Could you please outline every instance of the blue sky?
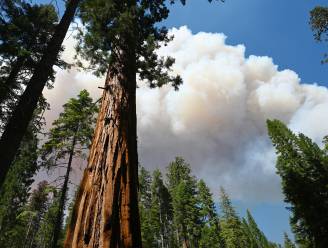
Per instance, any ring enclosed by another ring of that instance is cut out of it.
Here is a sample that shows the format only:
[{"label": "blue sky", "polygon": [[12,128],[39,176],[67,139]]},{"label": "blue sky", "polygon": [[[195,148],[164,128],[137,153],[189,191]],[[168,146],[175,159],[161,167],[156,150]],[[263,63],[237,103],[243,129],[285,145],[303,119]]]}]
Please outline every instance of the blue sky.
[{"label": "blue sky", "polygon": [[[242,44],[246,45],[246,56],[253,55],[272,57],[276,65],[278,65],[280,70],[285,69],[291,69],[297,73],[304,83],[315,83],[327,86],[328,84],[327,75],[328,65],[322,65],[320,62],[328,45],[315,42],[309,25],[309,12],[315,5],[325,5],[326,1],[290,0],[228,0],[224,3],[219,2],[215,2],[208,4],[206,0],[189,0],[186,6],[179,4],[173,6],[171,10],[171,16],[163,23],[169,27],[178,27],[185,25],[195,33],[202,31],[206,32],[223,33],[228,37],[226,42],[231,45]],[[268,237],[273,241],[282,242],[283,232],[286,231],[290,233],[288,217],[289,214],[283,203],[247,203],[239,201],[233,201],[237,209],[243,216],[247,207],[250,209],[260,227]],[[39,2],[50,2],[43,0]]]},{"label": "blue sky", "polygon": [[[227,0],[225,3],[215,2],[208,4],[201,0],[190,0],[186,7],[179,5],[171,9],[171,14],[165,25],[169,27],[178,27],[182,25],[186,25],[195,33],[202,31],[209,32],[221,32],[227,35],[227,44],[244,44],[246,47],[246,56],[253,55],[251,54],[272,57],[275,64],[279,65],[279,69],[291,69],[298,73],[303,83],[315,83],[327,86],[328,82],[327,77],[328,65],[322,65],[320,62],[324,53],[327,49],[327,45],[315,42],[309,24],[309,11],[314,7],[318,5],[326,5],[326,1],[287,0]],[[243,215],[246,207],[250,209],[259,225],[269,238],[276,241],[282,242],[282,232],[286,231],[290,233],[289,222],[288,218],[289,214],[283,203],[271,203],[247,204],[239,201],[235,203],[239,212]]]},{"label": "blue sky", "polygon": [[308,83],[315,82],[323,85],[327,84],[327,79],[328,65],[321,65],[322,54],[327,50],[327,45],[318,43],[314,41],[309,24],[309,11],[314,7],[318,5],[325,5],[327,1],[287,0],[228,0],[224,3],[216,2],[207,5],[205,0],[190,0],[188,5],[184,7],[177,5],[172,8],[170,17],[165,24],[169,27],[186,25],[194,32],[204,31],[209,32],[221,32],[228,36],[227,44],[245,44],[246,48],[246,55],[264,55],[272,57],[280,69],[291,69],[297,72],[303,81]]},{"label": "blue sky", "polygon": [[[273,58],[275,64],[279,65],[279,69],[291,69],[298,73],[303,83],[317,83],[321,85],[328,85],[327,75],[328,69],[328,65],[322,65],[320,62],[327,46],[328,45],[315,42],[309,24],[309,11],[314,7],[318,5],[325,5],[327,1],[285,0],[228,0],[224,3],[217,3],[207,4],[202,0],[190,0],[186,7],[179,5],[171,9],[171,14],[165,25],[169,27],[178,27],[182,25],[186,25],[195,33],[202,31],[209,32],[221,32],[227,35],[227,44],[244,44],[246,47],[246,56],[253,55],[269,56]],[[289,221],[289,213],[285,208],[284,204],[274,203],[247,204],[238,200],[235,204],[239,212],[244,215],[246,207],[250,209],[259,225],[264,232],[271,240],[282,242],[283,232],[286,231],[290,234]]]}]

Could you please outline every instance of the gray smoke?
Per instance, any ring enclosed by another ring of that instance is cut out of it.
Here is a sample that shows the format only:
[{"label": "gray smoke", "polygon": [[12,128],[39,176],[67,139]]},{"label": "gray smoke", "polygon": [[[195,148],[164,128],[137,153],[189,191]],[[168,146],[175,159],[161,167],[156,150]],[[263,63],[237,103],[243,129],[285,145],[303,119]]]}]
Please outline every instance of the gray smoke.
[{"label": "gray smoke", "polygon": [[[192,34],[188,28],[184,26],[170,31],[176,38],[167,46],[163,46],[158,52],[162,56],[170,55],[176,59],[173,72],[182,76],[184,83],[177,92],[168,86],[160,89],[149,89],[140,81],[137,97],[139,156],[141,164],[148,168],[164,168],[176,156],[183,156],[191,165],[195,174],[199,177],[205,179],[215,194],[220,186],[224,186],[234,199],[253,201],[282,201],[279,178],[275,173],[275,153],[267,136],[265,120],[275,118],[282,120],[295,131],[301,131],[319,143],[328,132],[328,94],[327,88],[312,84],[302,84],[297,74],[290,70],[279,70],[270,57],[250,56],[246,58],[244,45],[230,46],[225,43],[225,35],[217,33],[204,33]],[[57,77],[54,89],[45,93],[52,106],[52,112],[48,112],[46,117],[53,121],[61,110],[61,106],[69,97],[73,97],[83,88],[87,88],[96,99],[101,93],[97,86],[103,85],[103,79],[98,79],[89,74],[74,70],[69,72],[59,71]],[[73,53],[73,42],[70,38],[67,42],[64,58],[71,58]]]}]

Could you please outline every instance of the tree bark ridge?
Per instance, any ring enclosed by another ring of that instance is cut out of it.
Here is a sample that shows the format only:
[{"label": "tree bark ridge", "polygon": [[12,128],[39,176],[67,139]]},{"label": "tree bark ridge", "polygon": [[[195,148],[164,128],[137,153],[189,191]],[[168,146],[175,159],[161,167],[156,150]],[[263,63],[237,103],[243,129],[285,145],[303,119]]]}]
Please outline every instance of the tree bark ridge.
[{"label": "tree bark ridge", "polygon": [[102,105],[98,118],[93,142],[91,148],[87,166],[81,183],[73,213],[72,221],[68,229],[64,247],[69,248],[108,248],[129,247],[137,248],[141,247],[141,241],[137,194],[138,186],[138,170],[136,118],[136,101],[135,73],[119,73],[113,76],[109,70],[102,99]]}]

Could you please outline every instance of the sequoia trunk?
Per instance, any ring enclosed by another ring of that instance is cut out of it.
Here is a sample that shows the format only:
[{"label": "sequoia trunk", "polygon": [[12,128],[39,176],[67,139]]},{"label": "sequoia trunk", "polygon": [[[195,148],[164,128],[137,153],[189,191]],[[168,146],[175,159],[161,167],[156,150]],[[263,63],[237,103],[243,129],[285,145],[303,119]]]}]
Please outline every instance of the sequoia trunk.
[{"label": "sequoia trunk", "polygon": [[117,68],[109,70],[105,84],[105,88],[103,93],[101,110],[98,117],[95,135],[89,155],[88,164],[84,174],[72,215],[71,223],[68,229],[64,248],[116,248],[121,247],[130,248],[141,248],[141,240],[137,194],[138,186],[138,169],[136,115],[136,78],[134,53],[130,56],[125,56],[125,64],[118,69],[118,73],[113,73]]}]

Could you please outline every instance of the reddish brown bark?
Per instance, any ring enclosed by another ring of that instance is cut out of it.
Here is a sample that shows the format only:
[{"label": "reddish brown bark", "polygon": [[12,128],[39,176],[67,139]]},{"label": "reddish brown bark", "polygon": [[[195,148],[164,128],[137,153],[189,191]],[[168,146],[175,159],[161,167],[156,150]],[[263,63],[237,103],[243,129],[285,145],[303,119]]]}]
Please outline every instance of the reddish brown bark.
[{"label": "reddish brown bark", "polygon": [[138,184],[137,134],[136,127],[136,86],[134,64],[133,59],[126,63],[130,65],[115,75],[108,73],[103,94],[101,110],[98,117],[95,134],[88,161],[88,165],[84,173],[73,212],[71,224],[68,229],[64,248],[108,248],[127,247],[136,248],[141,247],[141,239],[137,196]]}]

